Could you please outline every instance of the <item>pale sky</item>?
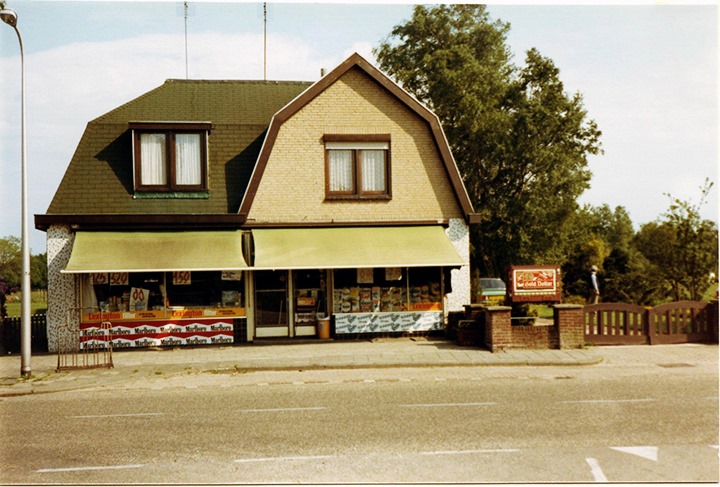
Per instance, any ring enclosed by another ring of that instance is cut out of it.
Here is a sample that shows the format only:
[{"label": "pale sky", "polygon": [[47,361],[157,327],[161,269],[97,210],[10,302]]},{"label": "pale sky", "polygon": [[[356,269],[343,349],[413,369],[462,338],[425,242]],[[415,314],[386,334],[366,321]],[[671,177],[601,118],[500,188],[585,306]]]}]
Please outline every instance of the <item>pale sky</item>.
[{"label": "pale sky", "polygon": [[[670,195],[697,203],[702,183],[709,177],[715,183],[701,216],[718,222],[718,7],[713,3],[679,3],[668,5],[612,3],[600,5],[576,5],[560,4],[532,6],[497,3],[488,7],[493,18],[511,23],[508,41],[517,65],[522,65],[527,50],[533,46],[556,63],[567,93],[581,92],[589,115],[603,132],[604,155],[591,157],[592,187],[582,197],[580,203],[626,207],[635,226],[655,220],[669,209]],[[185,27],[182,2],[63,1],[5,0],[19,14],[18,26],[25,45],[28,168],[30,185],[31,249],[33,254],[45,252],[45,233],[35,230],[33,215],[45,213],[85,128],[91,120],[173,78],[185,78]],[[371,51],[399,24],[411,17],[412,6],[406,3],[268,3],[267,79],[316,81],[322,68],[331,69],[356,51],[374,63]],[[263,24],[262,3],[191,1],[188,22],[188,77],[195,79],[263,79]],[[12,28],[0,23],[0,162],[0,237],[20,234],[20,67],[18,41]]]}]

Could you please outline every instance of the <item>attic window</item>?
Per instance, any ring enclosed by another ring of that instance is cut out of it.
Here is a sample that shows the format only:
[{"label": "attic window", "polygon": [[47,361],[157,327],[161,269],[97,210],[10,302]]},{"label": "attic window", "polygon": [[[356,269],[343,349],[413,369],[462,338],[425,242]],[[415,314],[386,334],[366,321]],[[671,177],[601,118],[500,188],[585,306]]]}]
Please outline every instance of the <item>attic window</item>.
[{"label": "attic window", "polygon": [[390,136],[382,134],[364,135],[325,135],[326,199],[389,199],[391,195],[390,186]]},{"label": "attic window", "polygon": [[175,123],[138,122],[129,124],[133,134],[133,149],[135,190],[139,192],[194,192],[207,190],[207,176],[208,154],[207,145],[210,123]]}]

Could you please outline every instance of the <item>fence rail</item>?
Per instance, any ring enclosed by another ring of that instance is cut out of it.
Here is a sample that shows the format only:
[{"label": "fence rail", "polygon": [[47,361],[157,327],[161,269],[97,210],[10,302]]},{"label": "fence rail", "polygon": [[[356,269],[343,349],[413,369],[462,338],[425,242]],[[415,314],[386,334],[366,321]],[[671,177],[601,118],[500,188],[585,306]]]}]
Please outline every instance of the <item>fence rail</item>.
[{"label": "fence rail", "polygon": [[599,345],[630,344],[649,344],[699,342],[718,342],[718,302],[709,303],[692,301],[680,301],[649,308],[623,303],[606,303],[585,306],[585,342]]}]

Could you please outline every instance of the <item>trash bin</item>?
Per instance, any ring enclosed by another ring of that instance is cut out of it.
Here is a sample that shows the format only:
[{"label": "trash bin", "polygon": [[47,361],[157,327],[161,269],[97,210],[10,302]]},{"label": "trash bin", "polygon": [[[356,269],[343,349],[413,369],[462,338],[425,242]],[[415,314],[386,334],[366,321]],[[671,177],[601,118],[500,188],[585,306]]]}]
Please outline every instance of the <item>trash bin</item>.
[{"label": "trash bin", "polygon": [[320,339],[330,339],[330,317],[321,317],[317,319],[317,337]]}]

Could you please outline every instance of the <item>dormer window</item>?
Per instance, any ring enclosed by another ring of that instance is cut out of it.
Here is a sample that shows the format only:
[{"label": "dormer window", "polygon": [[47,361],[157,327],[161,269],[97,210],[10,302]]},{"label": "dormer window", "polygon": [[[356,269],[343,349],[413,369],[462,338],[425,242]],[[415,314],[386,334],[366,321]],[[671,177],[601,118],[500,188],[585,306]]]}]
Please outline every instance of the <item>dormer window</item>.
[{"label": "dormer window", "polygon": [[387,199],[391,198],[390,173],[390,136],[385,134],[345,135],[329,135],[324,135],[325,151],[326,181],[326,199]]},{"label": "dormer window", "polygon": [[130,124],[133,134],[134,178],[136,192],[156,193],[173,192],[177,193],[207,191],[207,178],[208,152],[207,147],[208,135],[211,123],[178,123],[136,122]]}]

